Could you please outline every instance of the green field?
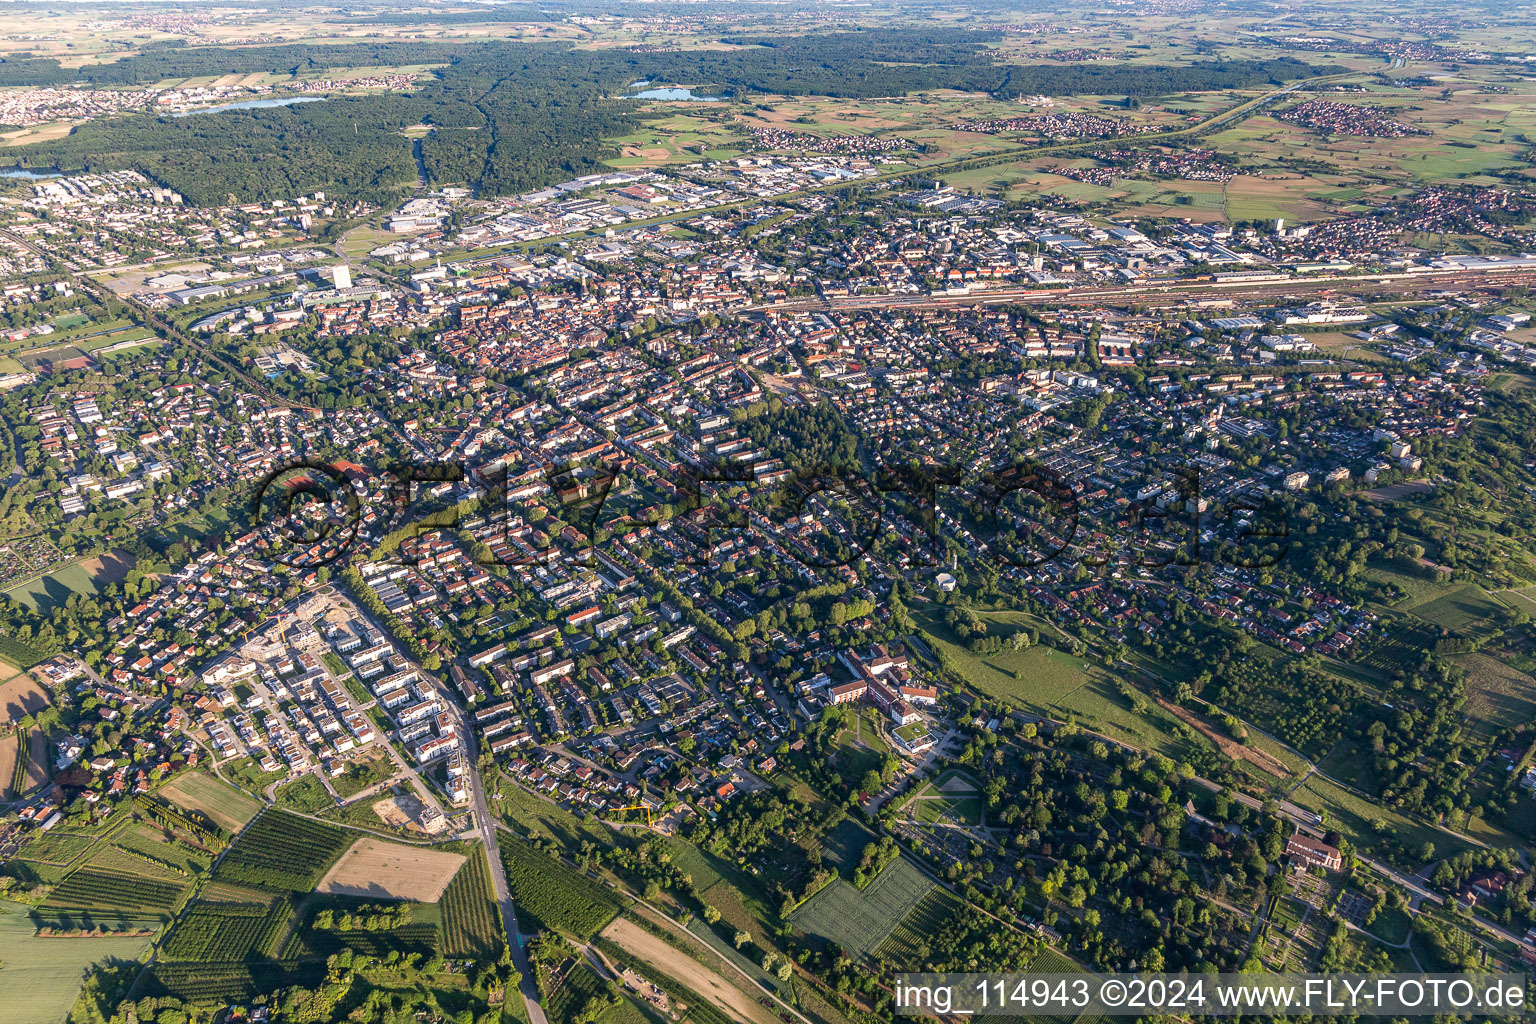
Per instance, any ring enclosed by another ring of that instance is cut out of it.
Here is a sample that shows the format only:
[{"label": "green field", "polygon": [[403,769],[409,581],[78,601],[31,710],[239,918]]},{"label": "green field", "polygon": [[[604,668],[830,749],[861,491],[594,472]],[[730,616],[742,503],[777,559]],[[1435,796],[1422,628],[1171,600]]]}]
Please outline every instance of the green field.
[{"label": "green field", "polygon": [[0,989],[5,995],[0,1001],[0,1020],[8,1024],[61,1024],[79,992],[83,973],[94,965],[112,959],[135,960],[147,949],[147,937],[46,938],[35,935],[35,927],[24,906],[0,901]]},{"label": "green field", "polygon": [[903,856],[897,856],[863,891],[841,879],[835,880],[795,911],[790,921],[800,930],[829,940],[857,958],[872,954],[936,886],[916,865]]},{"label": "green field", "polygon": [[190,771],[180,775],[159,790],[159,795],[177,806],[187,810],[202,812],[217,825],[231,831],[237,831],[259,811],[262,805],[253,797],[201,771]]},{"label": "green field", "polygon": [[[1043,645],[1036,645],[1023,651],[988,655],[975,655],[957,639],[944,622],[940,606],[925,606],[914,610],[914,616],[928,640],[966,680],[985,696],[1017,706],[1046,711],[1086,684],[1091,677],[1087,662]],[[991,626],[990,631],[1004,637],[1030,623],[1022,613],[977,613]]]},{"label": "green field", "polygon": [[7,592],[8,596],[34,611],[47,613],[65,603],[75,593],[89,598],[99,596],[105,586],[121,581],[133,565],[132,559],[114,554],[107,556],[85,559],[39,577]]},{"label": "green field", "polygon": [[621,997],[618,1005],[608,1007],[594,1018],[581,1016],[584,1007],[594,998],[601,1000],[606,997],[605,982],[585,962],[577,964],[568,972],[559,986],[549,994],[545,1004],[549,1022],[555,1024],[606,1024],[649,1024],[651,1018],[627,997]]},{"label": "green field", "polygon": [[845,817],[822,838],[821,847],[824,864],[837,870],[842,877],[850,878],[859,864],[865,847],[878,838],[867,828],[853,817]]},{"label": "green field", "polygon": [[27,645],[8,636],[0,635],[0,656],[6,664],[23,670],[29,669],[46,660],[47,656]]},{"label": "green field", "polygon": [[[1061,720],[1074,719],[1088,728],[1133,745],[1182,761],[1199,741],[1169,715],[1154,706],[1144,713],[1136,712],[1108,674],[1085,660],[1041,644],[1016,653],[977,656],[960,643],[944,623],[935,605],[913,609],[927,644],[943,655],[948,666],[981,694],[1006,706]],[[979,612],[997,636],[1005,636],[1033,622],[1023,612]]]},{"label": "green field", "polygon": [[1500,611],[1505,606],[1491,598],[1481,587],[1470,585],[1421,604],[1409,604],[1404,607],[1414,615],[1434,625],[1459,633],[1477,625]]},{"label": "green field", "polygon": [[1457,656],[1453,662],[1467,672],[1467,700],[1464,709],[1468,716],[1490,728],[1513,728],[1536,719],[1536,680],[1500,658],[1480,653]]},{"label": "green field", "polygon": [[877,949],[878,955],[900,969],[918,970],[925,966],[921,961],[922,948],[927,946],[937,932],[964,908],[963,902],[947,889],[935,886],[915,905]]},{"label": "green field", "polygon": [[293,910],[289,902],[283,899],[272,899],[264,903],[200,902],[188,910],[161,947],[160,957],[168,961],[229,962],[273,955],[273,946],[281,939]]},{"label": "green field", "polygon": [[139,874],[87,866],[75,871],[60,883],[34,914],[39,926],[61,931],[131,931],[152,928],[168,920],[190,885],[190,881],[178,882],[151,879]]},{"label": "green field", "polygon": [[496,790],[501,796],[493,805],[502,819],[530,837],[550,837],[572,852],[579,847],[581,841],[588,840],[604,845],[611,842],[611,828],[592,818],[583,819],[554,803],[530,792],[511,780],[503,778],[498,781]]}]

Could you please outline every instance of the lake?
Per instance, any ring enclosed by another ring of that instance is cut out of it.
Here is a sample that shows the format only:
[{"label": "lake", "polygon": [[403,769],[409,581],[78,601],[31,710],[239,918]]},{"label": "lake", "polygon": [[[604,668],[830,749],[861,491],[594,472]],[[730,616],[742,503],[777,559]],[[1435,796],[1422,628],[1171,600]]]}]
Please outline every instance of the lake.
[{"label": "lake", "polygon": [[325,102],[327,97],[302,96],[297,97],[258,99],[219,105],[200,109],[174,112],[168,116],[177,118],[222,112],[233,110],[270,108],[306,103]]},{"label": "lake", "polygon": [[631,94],[625,98],[670,100],[682,100],[700,102],[722,102],[725,97],[695,95],[690,88],[683,87],[657,87]]}]

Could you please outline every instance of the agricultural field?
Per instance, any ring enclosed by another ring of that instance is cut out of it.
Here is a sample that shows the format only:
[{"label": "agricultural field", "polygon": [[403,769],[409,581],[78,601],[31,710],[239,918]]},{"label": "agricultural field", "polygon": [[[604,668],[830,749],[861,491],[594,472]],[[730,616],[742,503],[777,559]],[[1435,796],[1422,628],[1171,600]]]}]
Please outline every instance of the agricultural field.
[{"label": "agricultural field", "polygon": [[897,926],[874,951],[881,959],[889,961],[899,969],[922,969],[921,952],[940,929],[963,909],[964,903],[946,888],[935,886],[917,902]]},{"label": "agricultural field", "polygon": [[274,955],[273,947],[282,937],[293,910],[286,899],[274,898],[262,903],[200,902],[190,908],[160,947],[160,958],[175,962],[230,962]]},{"label": "agricultural field", "polygon": [[1481,587],[1470,585],[1419,604],[1410,602],[1399,608],[1433,625],[1457,634],[1465,634],[1476,629],[1484,622],[1504,609],[1504,605],[1489,596]]},{"label": "agricultural field", "polygon": [[106,833],[119,827],[115,820],[95,829],[76,829],[70,824],[62,825],[33,838],[23,847],[19,856],[8,863],[12,873],[25,880],[54,884],[64,879],[69,872],[83,863]]},{"label": "agricultural field", "polygon": [[664,988],[670,980],[708,1001],[712,1006],[695,1009],[691,1015],[701,1024],[712,1023],[717,1015],[711,1012],[706,1016],[698,1010],[720,1010],[725,1014],[724,1020],[747,1022],[751,1024],[776,1024],[777,1016],[757,1002],[761,995],[750,996],[735,984],[728,972],[716,965],[709,966],[678,948],[669,941],[643,928],[627,917],[618,917],[602,932],[601,938],[614,944],[642,962],[641,972],[648,974],[653,970],[661,975]]},{"label": "agricultural field", "polygon": [[97,597],[105,586],[123,581],[136,562],[130,555],[115,552],[79,561],[39,577],[8,592],[8,596],[35,611],[46,613],[66,602],[71,595],[78,594],[88,597]]},{"label": "agricultural field", "polygon": [[47,656],[28,645],[8,636],[0,635],[0,657],[6,665],[22,669],[29,669],[47,660]]},{"label": "agricultural field", "polygon": [[185,837],[181,831],[175,831],[168,840],[164,824],[141,820],[130,825],[114,835],[111,845],[136,857],[142,862],[149,861],[175,874],[190,876],[206,870],[215,855],[202,845],[197,836]]},{"label": "agricultural field", "polygon": [[[1388,195],[1395,189],[1445,182],[1474,181],[1520,163],[1521,142],[1531,123],[1531,86],[1521,82],[1502,94],[1450,66],[1425,65],[1415,67],[1417,76],[1438,79],[1432,86],[1385,85],[1367,80],[1366,92],[1340,95],[1300,92],[1281,106],[1207,136],[1207,143],[1260,172],[1238,190],[1242,198],[1234,205],[1229,189],[1229,214],[1235,219],[1266,219],[1276,216],[1314,218],[1328,215],[1336,201],[1355,202]],[[1383,116],[1409,124],[1414,133],[1397,137],[1332,135],[1281,119],[1287,107],[1318,97],[1352,106],[1381,109]],[[1271,178],[1289,179],[1291,187],[1264,184]]]},{"label": "agricultural field", "polygon": [[178,776],[159,790],[159,795],[181,808],[202,813],[216,824],[230,831],[237,831],[260,810],[261,804],[253,797],[203,772],[189,771]]},{"label": "agricultural field", "polygon": [[39,926],[57,931],[123,931],[149,929],[168,920],[189,888],[190,880],[157,880],[127,870],[113,870],[87,865],[76,870],[55,887],[51,895],[34,913]]},{"label": "agricultural field", "polygon": [[612,890],[591,880],[519,839],[509,837],[499,844],[510,890],[520,913],[526,912],[536,924],[564,932],[585,940],[602,929],[613,917],[621,905]]},{"label": "agricultural field", "polygon": [[270,810],[254,823],[225,855],[215,870],[213,878],[278,891],[302,892],[313,889],[332,863],[349,845],[351,834],[339,828],[278,810]]},{"label": "agricultural field", "polygon": [[662,117],[647,121],[642,129],[628,135],[606,139],[605,144],[617,148],[619,155],[606,161],[609,166],[621,169],[651,168],[671,164],[726,159],[739,155],[747,148],[745,134],[739,127],[711,116],[678,112],[674,109]]},{"label": "agricultural field", "polygon": [[24,759],[18,736],[18,761],[12,780],[12,787],[19,793],[29,793],[40,788],[47,783],[50,776],[50,762],[48,752],[48,736],[41,726],[34,726],[26,733]]},{"label": "agricultural field", "polygon": [[1454,663],[1467,672],[1465,713],[1485,730],[1505,729],[1536,721],[1536,679],[1508,663],[1505,659],[1482,653],[1473,653],[1453,658]]},{"label": "agricultural field", "polygon": [[444,956],[494,959],[502,946],[504,933],[499,911],[492,898],[489,871],[484,851],[477,846],[469,851],[465,863],[454,876],[439,902],[442,914],[440,934],[441,948]]},{"label": "agricultural field", "polygon": [[[292,932],[282,951],[282,960],[323,959],[344,949],[370,957],[387,957],[391,952],[432,954],[439,951],[439,906],[428,904],[405,903],[392,905],[350,897],[328,897],[316,894],[303,903],[304,926]],[[387,908],[398,916],[398,920],[386,921],[379,927],[367,927],[368,917],[381,918],[380,910]],[[353,927],[324,926],[320,917],[329,914],[335,926],[352,919]]]},{"label": "agricultural field", "polygon": [[0,720],[12,724],[47,707],[50,703],[46,689],[30,674],[16,670],[14,675],[6,676],[14,669],[0,662]]},{"label": "agricultural field", "polygon": [[14,799],[18,794],[16,777],[18,767],[21,763],[22,758],[29,758],[29,752],[24,735],[10,734],[0,736],[0,799]]},{"label": "agricultural field", "polygon": [[466,861],[461,854],[364,838],[356,841],[331,867],[315,888],[323,894],[403,900],[431,903],[437,902]]},{"label": "agricultural field", "polygon": [[63,1020],[75,1001],[84,973],[93,966],[112,959],[134,960],[144,952],[149,940],[141,936],[45,937],[36,934],[35,925],[24,906],[0,900],[0,989],[5,995],[0,1007],[0,1020],[17,1024],[54,1024]]},{"label": "agricultural field", "polygon": [[936,885],[905,856],[898,856],[864,889],[860,890],[842,879],[835,880],[795,911],[790,920],[800,931],[829,940],[857,958],[872,954]]},{"label": "agricultural field", "polygon": [[1384,622],[1384,628],[1363,646],[1362,656],[1357,657],[1358,663],[1367,668],[1387,673],[1410,670],[1421,663],[1424,651],[1433,647],[1439,636],[1439,630],[1426,622],[1406,616]]},{"label": "agricultural field", "polygon": [[156,964],[141,988],[146,995],[170,995],[190,1002],[227,1005],[245,1000],[259,992],[292,985],[315,986],[323,980],[326,968],[322,962],[299,963],[270,961],[211,963],[196,962]]}]

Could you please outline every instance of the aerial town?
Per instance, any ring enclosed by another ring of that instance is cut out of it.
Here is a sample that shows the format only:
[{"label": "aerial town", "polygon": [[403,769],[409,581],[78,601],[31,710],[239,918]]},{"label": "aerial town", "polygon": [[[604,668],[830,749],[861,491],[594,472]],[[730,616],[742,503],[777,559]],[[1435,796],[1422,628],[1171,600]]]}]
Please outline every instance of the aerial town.
[{"label": "aerial town", "polygon": [[[1493,11],[1462,21],[1416,10],[1412,46],[1381,40],[1329,3],[1277,35],[1239,5],[1214,4],[1270,58],[1145,67],[1101,18],[1020,13],[968,30],[886,26],[855,45],[790,16],[805,63],[733,70],[762,19],[711,2],[686,15],[596,14],[568,6],[525,23],[438,3],[419,18],[367,7],[372,42],[321,15],[228,9],[189,23],[172,6],[1,35],[0,117],[16,148],[82,139],[120,156],[134,132],[192,132],[215,155],[190,176],[171,158],[37,157],[0,181],[0,983],[69,977],[17,1021],[209,1024],[297,1020],[516,1020],[536,1024],[861,1024],[896,1018],[903,977],[1222,973],[1522,976],[1536,965],[1536,515],[1536,161],[1525,138],[1536,92],[1493,33],[1536,31]],[[530,76],[572,75],[594,124],[554,121],[573,154],[516,178],[465,116],[539,154],[531,113],[502,111],[499,47],[527,47]],[[955,75],[1014,62],[1004,86],[876,80],[898,46]],[[282,177],[228,158],[222,119],[285,133]],[[315,143],[304,119],[340,117],[355,140],[331,180],[293,170]],[[62,41],[101,38],[124,49],[62,72]],[[541,63],[541,46],[593,62]],[[1148,25],[1180,5],[1147,0]]]}]

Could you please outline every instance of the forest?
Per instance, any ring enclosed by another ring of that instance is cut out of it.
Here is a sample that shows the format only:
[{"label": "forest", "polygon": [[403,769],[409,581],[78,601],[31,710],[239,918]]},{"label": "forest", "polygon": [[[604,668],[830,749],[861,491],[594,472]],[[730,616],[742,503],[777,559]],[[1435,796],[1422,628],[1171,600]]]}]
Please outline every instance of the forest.
[{"label": "forest", "polygon": [[287,198],[318,191],[382,204],[392,202],[417,181],[412,145],[402,129],[424,123],[437,129],[422,140],[422,158],[430,184],[469,183],[483,196],[512,194],[599,170],[609,153],[602,140],[634,131],[641,118],[638,104],[622,97],[627,84],[639,80],[689,83],[728,94],[775,93],[863,98],[945,88],[992,92],[1157,94],[1163,92],[1250,86],[1327,71],[1289,58],[1266,61],[1213,61],[1170,67],[999,66],[985,47],[991,32],[882,30],[772,39],[732,39],[741,49],[662,53],[578,50],[554,44],[488,43],[481,44],[381,43],[270,46],[245,49],[153,48],[119,61],[70,69],[41,58],[0,61],[0,86],[45,85],[83,81],[97,87],[134,85],[196,75],[313,71],[345,67],[437,63],[445,64],[415,92],[333,98],[326,102],[180,118],[133,115],[86,122],[61,139],[42,141],[0,158],[6,166],[90,171],[134,168],[199,205]]}]

